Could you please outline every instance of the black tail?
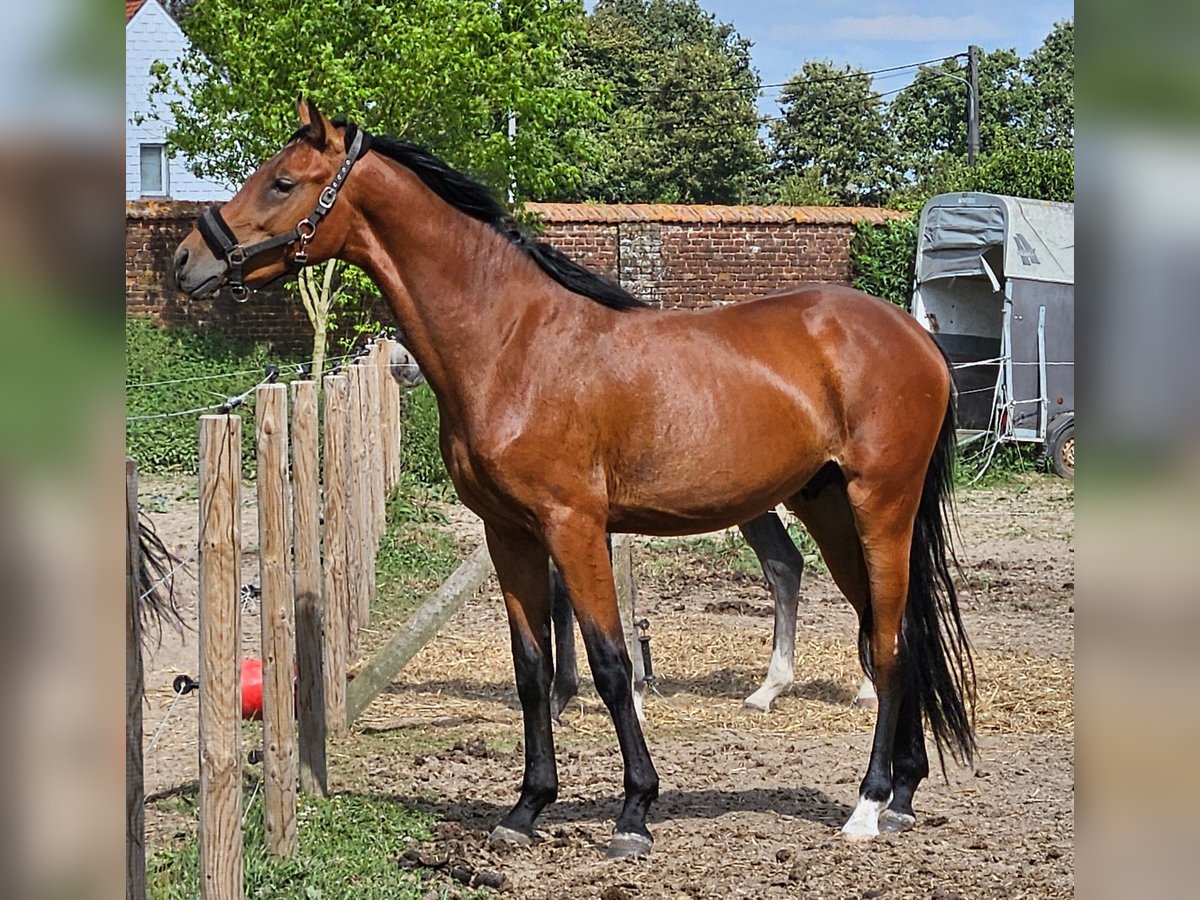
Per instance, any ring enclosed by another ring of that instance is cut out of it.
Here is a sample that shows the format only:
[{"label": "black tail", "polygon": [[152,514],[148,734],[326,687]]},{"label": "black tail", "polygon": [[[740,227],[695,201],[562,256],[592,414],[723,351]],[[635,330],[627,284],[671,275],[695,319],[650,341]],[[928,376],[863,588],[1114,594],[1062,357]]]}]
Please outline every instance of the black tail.
[{"label": "black tail", "polygon": [[915,523],[910,554],[908,598],[902,624],[909,689],[917,691],[923,713],[934,736],[942,769],[945,775],[945,750],[959,763],[971,763],[975,751],[974,724],[975,671],[950,569],[953,555],[948,528],[953,519],[953,474],[956,455],[956,421],[952,395],[926,475]]}]

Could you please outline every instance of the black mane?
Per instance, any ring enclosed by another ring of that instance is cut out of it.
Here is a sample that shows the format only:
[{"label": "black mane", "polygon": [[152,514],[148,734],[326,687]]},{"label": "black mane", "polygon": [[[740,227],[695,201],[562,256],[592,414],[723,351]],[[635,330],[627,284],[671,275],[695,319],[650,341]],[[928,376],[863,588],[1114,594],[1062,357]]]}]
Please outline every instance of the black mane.
[{"label": "black mane", "polygon": [[[589,270],[546,242],[539,241],[518,223],[487,187],[463,173],[452,168],[425,148],[392,137],[371,135],[371,149],[411,170],[431,190],[450,205],[473,218],[489,225],[527,255],[553,280],[570,291],[589,298],[607,307],[620,310],[644,307],[648,305],[607,278]],[[334,124],[341,126],[344,122],[335,120]]]}]

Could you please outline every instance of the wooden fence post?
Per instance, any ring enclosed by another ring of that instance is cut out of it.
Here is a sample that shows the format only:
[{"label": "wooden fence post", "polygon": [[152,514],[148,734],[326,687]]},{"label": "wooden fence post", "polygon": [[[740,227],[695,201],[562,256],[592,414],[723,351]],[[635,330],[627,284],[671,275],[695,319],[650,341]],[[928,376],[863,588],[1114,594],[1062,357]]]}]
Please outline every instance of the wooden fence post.
[{"label": "wooden fence post", "polygon": [[632,565],[632,537],[627,534],[613,534],[612,539],[612,562],[614,581],[626,646],[632,663],[632,677],[635,699],[639,713],[646,689],[644,665],[637,629],[636,588]]},{"label": "wooden fence post", "polygon": [[287,386],[283,384],[265,384],[256,389],[255,409],[261,603],[261,633],[263,672],[263,743],[264,819],[267,848],[276,856],[287,857],[295,850],[296,839],[297,767],[294,679],[294,595],[290,570]]},{"label": "wooden fence post", "polygon": [[398,408],[399,386],[391,374],[390,369],[391,354],[397,342],[390,340],[384,340],[381,355],[382,361],[380,382],[383,400],[383,411],[382,415],[383,437],[384,481],[386,490],[390,492],[398,482]]},{"label": "wooden fence post", "polygon": [[376,523],[372,557],[376,558],[386,525],[386,506],[387,488],[385,476],[384,447],[384,397],[382,376],[386,374],[385,344],[381,341],[374,345],[370,375],[370,420],[372,459],[372,500]]},{"label": "wooden fence post", "polygon": [[370,534],[366,498],[368,482],[366,472],[367,455],[365,451],[365,409],[363,367],[351,364],[347,371],[350,388],[347,437],[348,481],[347,509],[349,522],[347,552],[349,578],[352,594],[348,617],[349,659],[356,659],[359,653],[359,629],[366,621],[370,595],[369,577],[373,580],[373,567],[368,565]]},{"label": "wooden fence post", "polygon": [[240,694],[240,609],[239,590],[241,438],[241,417],[228,415],[206,415],[199,420],[199,571],[200,715],[199,738],[200,797],[199,844],[200,892],[202,900],[227,900],[243,896]]},{"label": "wooden fence post", "polygon": [[346,375],[329,375],[324,378],[325,425],[324,430],[324,620],[323,643],[325,720],[330,735],[343,736],[347,731],[346,702],[347,655],[349,647],[348,616],[352,598],[348,568],[348,510],[347,430],[349,386]]},{"label": "wooden fence post", "polygon": [[127,696],[126,727],[126,900],[144,900],[146,895],[145,872],[145,844],[143,756],[143,713],[144,679],[138,573],[141,566],[138,513],[137,484],[137,466],[133,459],[126,458],[127,497],[127,599],[126,622],[126,692]]},{"label": "wooden fence post", "polygon": [[292,381],[292,452],[295,612],[298,683],[300,789],[310,795],[327,794],[326,733],[322,648],[323,609],[321,576],[317,393],[314,381]]}]

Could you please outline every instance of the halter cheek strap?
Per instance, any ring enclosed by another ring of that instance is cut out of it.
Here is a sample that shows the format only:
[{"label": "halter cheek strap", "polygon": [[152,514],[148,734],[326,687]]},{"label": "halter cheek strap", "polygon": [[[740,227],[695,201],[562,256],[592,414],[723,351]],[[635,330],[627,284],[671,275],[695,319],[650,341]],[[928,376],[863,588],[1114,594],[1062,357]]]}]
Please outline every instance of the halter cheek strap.
[{"label": "halter cheek strap", "polygon": [[349,123],[346,128],[346,136],[349,141],[346,157],[331,181],[322,191],[314,210],[289,231],[243,248],[232,230],[222,217],[219,206],[213,206],[203,212],[196,225],[207,246],[214,255],[225,260],[227,264],[225,279],[235,300],[242,302],[248,298],[249,291],[243,281],[243,267],[248,260],[281,247],[287,247],[299,243],[291,262],[302,266],[308,261],[306,246],[316,233],[317,226],[334,205],[340,190],[354,165],[370,148],[370,138],[368,133]]}]

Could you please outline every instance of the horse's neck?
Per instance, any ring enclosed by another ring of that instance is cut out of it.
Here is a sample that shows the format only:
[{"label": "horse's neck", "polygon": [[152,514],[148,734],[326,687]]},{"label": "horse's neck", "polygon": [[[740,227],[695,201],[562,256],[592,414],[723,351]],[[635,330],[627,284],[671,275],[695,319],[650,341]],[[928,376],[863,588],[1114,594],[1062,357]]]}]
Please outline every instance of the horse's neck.
[{"label": "horse's neck", "polygon": [[348,245],[348,257],[371,275],[385,295],[428,382],[442,401],[464,414],[472,398],[479,396],[479,385],[501,362],[506,339],[520,320],[539,316],[548,298],[547,281],[505,238],[488,225],[465,216],[428,191],[414,176],[388,167],[387,178],[399,180],[395,190],[374,189],[362,208],[366,233]]}]

